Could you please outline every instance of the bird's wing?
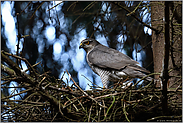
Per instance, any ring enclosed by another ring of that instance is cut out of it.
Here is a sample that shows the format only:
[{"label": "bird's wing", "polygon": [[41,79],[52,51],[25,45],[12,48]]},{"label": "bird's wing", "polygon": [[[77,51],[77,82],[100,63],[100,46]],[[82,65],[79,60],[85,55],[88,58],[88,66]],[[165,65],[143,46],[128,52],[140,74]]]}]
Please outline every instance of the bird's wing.
[{"label": "bird's wing", "polygon": [[89,51],[88,58],[89,62],[94,65],[98,66],[102,68],[110,68],[119,70],[126,67],[126,66],[130,66],[134,69],[146,72],[148,71],[146,69],[141,67],[135,64],[139,64],[138,62],[132,59],[128,56],[118,51],[111,48],[109,48],[105,46],[101,45],[97,45],[90,53]]}]

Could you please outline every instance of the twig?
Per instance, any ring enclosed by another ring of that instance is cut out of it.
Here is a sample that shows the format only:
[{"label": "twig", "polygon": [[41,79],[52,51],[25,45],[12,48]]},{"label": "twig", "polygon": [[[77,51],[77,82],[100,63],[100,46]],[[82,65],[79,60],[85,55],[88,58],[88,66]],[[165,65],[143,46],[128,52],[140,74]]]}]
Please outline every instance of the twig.
[{"label": "twig", "polygon": [[[19,29],[20,31],[19,22],[19,13],[17,13],[17,23],[18,35],[17,34],[18,39],[17,46],[16,44],[17,48],[16,54],[18,57],[19,53],[19,49],[21,49],[19,47],[21,35],[20,36],[20,32]],[[22,62],[18,60],[20,59],[16,59],[17,66],[18,65],[20,65],[21,67],[22,70],[22,66],[21,63],[19,62]]]},{"label": "twig", "polygon": [[139,50],[137,50],[137,54],[138,53],[144,49],[153,42],[151,41],[149,42]]},{"label": "twig", "polygon": [[104,97],[112,96],[124,93],[126,92],[119,92],[117,93],[109,94],[97,97],[93,98],[95,99],[106,98]]},{"label": "twig", "polygon": [[[104,115],[106,118],[106,111],[104,107]],[[102,101],[104,106],[105,106],[105,103],[103,99]],[[103,119],[103,121],[104,121],[104,120]]]},{"label": "twig", "polygon": [[53,122],[55,118],[58,114],[58,112],[57,112],[51,121],[52,122]]},{"label": "twig", "polygon": [[128,16],[135,13],[135,12],[138,8],[142,2],[143,1],[139,2],[139,3],[135,9],[131,12],[126,15]]},{"label": "twig", "polygon": [[93,98],[90,96],[79,87],[73,79],[67,70],[66,71],[68,75],[69,75],[71,80],[73,81],[75,85],[83,94],[87,96],[92,100],[96,102],[96,103],[102,107],[106,108],[106,106],[104,106],[99,103]]},{"label": "twig", "polygon": [[32,18],[36,12],[45,2],[42,2],[34,12],[32,15],[30,19],[32,19]]},{"label": "twig", "polygon": [[61,1],[61,2],[47,10],[48,11],[49,11],[54,8],[56,7],[64,1]]},{"label": "twig", "polygon": [[63,115],[64,115],[62,111],[61,112],[61,107],[60,98],[59,100],[59,112]]},{"label": "twig", "polygon": [[[162,30],[160,30],[160,31],[148,25],[142,21],[136,16],[134,14],[130,15],[133,17],[138,21],[145,26],[158,33]],[[119,4],[121,3],[116,2],[112,2],[116,5],[117,5],[129,13],[131,12],[131,11],[124,7]]]},{"label": "twig", "polygon": [[[19,56],[8,53],[4,51],[1,51],[1,55],[3,53],[7,55],[11,56],[24,61],[28,66],[29,68],[30,66],[30,68],[33,72],[37,80],[38,78],[38,77],[34,69],[31,65],[27,60],[28,59],[23,58]],[[18,67],[18,66],[17,65],[17,67]],[[25,74],[25,71],[24,72]]]},{"label": "twig", "polygon": [[[32,68],[40,64],[42,62],[39,62],[33,65],[32,64]],[[26,72],[31,68],[29,68],[24,71]]]},{"label": "twig", "polygon": [[125,101],[124,100],[126,99],[124,99],[126,95],[126,92],[125,92],[121,100],[122,105],[123,107],[122,106],[123,112],[127,121],[130,122],[130,121],[127,116],[127,113],[125,109]]},{"label": "twig", "polygon": [[33,90],[33,88],[29,88],[29,89],[22,91],[19,93],[12,95],[2,98],[0,99],[2,100],[6,99],[19,95],[27,92]]},{"label": "twig", "polygon": [[[101,114],[101,110],[103,109],[100,106],[99,111],[97,110],[98,111],[98,122],[100,122],[100,114]],[[98,109],[96,105],[96,109]],[[97,104],[96,104],[97,105]]]},{"label": "twig", "polygon": [[68,104],[66,103],[71,102],[69,100],[65,102],[63,108],[65,108],[75,102],[82,98],[86,97],[87,96],[83,96],[79,97],[76,97],[72,99],[71,98],[72,102]]},{"label": "twig", "polygon": [[96,2],[94,1],[92,2],[83,9],[84,12],[89,6],[90,6]]},{"label": "twig", "polygon": [[46,78],[45,76],[39,83],[38,86],[40,88],[42,83]]},{"label": "twig", "polygon": [[78,2],[78,1],[74,2],[67,8],[67,11],[69,11],[69,10],[72,6]]},{"label": "twig", "polygon": [[25,11],[25,10],[32,2],[31,0],[27,5],[20,13],[20,14]]},{"label": "twig", "polygon": [[123,111],[125,115],[126,120],[129,122],[130,122],[130,121],[127,116],[128,113],[126,112],[125,107],[125,103],[124,101],[123,110]]},{"label": "twig", "polygon": [[89,111],[88,122],[90,122],[91,112],[92,112],[93,102],[92,104]]},{"label": "twig", "polygon": [[88,80],[88,81],[97,86],[97,88],[103,88],[94,83],[89,79],[83,75],[80,75],[84,77]]},{"label": "twig", "polygon": [[149,74],[145,76],[138,81],[134,84],[134,87],[140,82],[146,78],[153,75],[160,75],[162,73],[152,73],[150,74]]},{"label": "twig", "polygon": [[66,95],[66,98],[74,105],[72,106],[76,109],[77,113],[79,111],[75,105],[76,104],[73,104],[74,103],[70,100],[72,99],[69,99]]},{"label": "twig", "polygon": [[6,66],[1,63],[1,70],[10,75],[10,76],[14,76],[12,75],[16,76],[16,75],[15,71]]},{"label": "twig", "polygon": [[110,109],[111,109],[115,102],[115,96],[111,96],[113,97],[113,101],[109,108],[108,109],[103,120],[104,121],[106,119],[107,115],[108,114]]},{"label": "twig", "polygon": [[[47,87],[47,88],[55,90],[62,92],[66,92],[65,93],[77,96],[81,96],[83,95],[76,93],[78,92],[71,92],[71,91],[60,88],[50,85]],[[45,85],[44,83],[43,85]]]}]

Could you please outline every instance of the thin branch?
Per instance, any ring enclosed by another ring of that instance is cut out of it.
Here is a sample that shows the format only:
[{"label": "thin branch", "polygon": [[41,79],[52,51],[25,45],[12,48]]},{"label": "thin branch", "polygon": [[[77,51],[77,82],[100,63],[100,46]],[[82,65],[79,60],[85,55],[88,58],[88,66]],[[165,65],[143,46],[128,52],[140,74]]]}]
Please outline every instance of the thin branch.
[{"label": "thin branch", "polygon": [[[162,30],[158,30],[148,25],[141,20],[136,16],[134,15],[136,14],[131,14],[132,18],[133,17],[139,22],[145,26],[149,28],[157,33],[160,33],[161,31]],[[118,2],[111,2],[120,7],[129,13],[131,13],[131,11],[119,4],[121,3]]]},{"label": "thin branch", "polygon": [[42,2],[34,12],[32,15],[30,19],[32,19],[32,18],[36,12],[45,2]]},{"label": "thin branch", "polygon": [[128,16],[135,13],[135,12],[139,7],[142,2],[143,1],[139,2],[139,3],[135,9],[131,12],[126,15]]},{"label": "thin branch", "polygon": [[99,105],[102,107],[106,108],[107,107],[102,105],[93,98],[90,96],[79,87],[73,79],[67,70],[66,71],[67,73],[71,79],[74,83],[77,88],[85,95],[89,97],[90,99],[94,101]]},{"label": "thin branch", "polygon": [[62,1],[60,2],[54,6],[47,10],[48,11],[49,11],[54,8],[56,7],[64,1]]}]

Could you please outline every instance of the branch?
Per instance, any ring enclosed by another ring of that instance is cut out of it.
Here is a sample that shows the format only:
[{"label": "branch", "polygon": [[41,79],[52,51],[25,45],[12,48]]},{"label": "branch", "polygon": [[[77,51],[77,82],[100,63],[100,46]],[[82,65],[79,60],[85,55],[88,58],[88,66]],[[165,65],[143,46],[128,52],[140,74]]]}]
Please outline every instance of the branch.
[{"label": "branch", "polygon": [[107,107],[102,105],[89,95],[80,88],[73,79],[67,70],[66,71],[71,79],[74,83],[77,88],[85,95],[89,97],[90,99],[94,101],[99,105],[104,108],[105,108]]},{"label": "branch", "polygon": [[139,2],[139,3],[135,9],[131,12],[126,15],[128,16],[135,13],[135,12],[139,7],[142,2],[143,1]]},{"label": "branch", "polygon": [[1,65],[1,70],[8,74],[8,75],[12,76],[16,76],[16,75],[15,71],[6,66],[2,64]]},{"label": "branch", "polygon": [[[38,65],[36,64],[32,66],[31,65],[27,60],[28,59],[23,58],[19,56],[15,55],[2,51],[0,52],[3,53],[6,55],[11,56],[18,59],[23,60],[27,65],[28,69],[31,69],[33,72],[37,80],[38,78],[38,77],[34,69],[33,70],[33,66]],[[28,70],[23,71],[26,72]],[[7,58],[8,58],[8,57],[7,56]],[[20,70],[21,70],[21,69],[20,68]]]},{"label": "branch", "polygon": [[[134,12],[133,14],[129,14],[142,24],[147,27],[156,32],[157,34],[161,32],[161,30],[158,30],[152,27],[145,23],[136,16],[135,16]],[[115,2],[111,2],[123,9],[129,13],[131,13],[131,11],[121,5],[119,4],[121,3]]]}]

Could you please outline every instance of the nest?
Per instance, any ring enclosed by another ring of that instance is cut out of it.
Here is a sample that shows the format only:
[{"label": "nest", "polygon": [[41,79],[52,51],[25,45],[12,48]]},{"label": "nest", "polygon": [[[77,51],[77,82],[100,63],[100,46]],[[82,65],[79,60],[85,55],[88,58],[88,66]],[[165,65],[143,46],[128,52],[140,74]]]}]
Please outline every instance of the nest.
[{"label": "nest", "polygon": [[[182,91],[181,86],[173,90],[168,90],[168,105],[167,114],[164,114],[162,107],[163,106],[162,99],[163,97],[161,88],[155,88],[153,82],[147,84],[147,85],[138,87],[136,86],[141,80],[135,84],[121,84],[126,80],[117,82],[111,89],[103,89],[96,87],[91,90],[82,90],[77,83],[73,79],[69,72],[66,70],[64,74],[68,74],[73,83],[71,86],[68,86],[67,82],[64,82],[62,78],[61,79],[57,79],[49,75],[49,72],[45,72],[41,75],[34,67],[40,63],[32,65],[25,59],[21,57],[1,51],[2,61],[7,64],[1,64],[1,71],[2,69],[1,79],[4,83],[1,83],[2,88],[11,88],[13,89],[11,94],[6,96],[1,94],[1,121],[11,121],[20,122],[24,121],[34,122],[32,121],[43,122],[67,121],[74,122],[89,122],[116,121],[120,122],[133,121],[182,121],[182,99],[179,97],[182,97]],[[13,62],[9,57],[15,58],[21,60],[25,62],[28,68],[27,70],[23,71],[18,67],[17,63]],[[13,81],[17,82],[17,85],[12,88],[6,85]],[[19,99],[14,99],[15,95],[19,97]],[[18,87],[21,91],[16,90]],[[29,70],[29,74],[25,73]]]}]

